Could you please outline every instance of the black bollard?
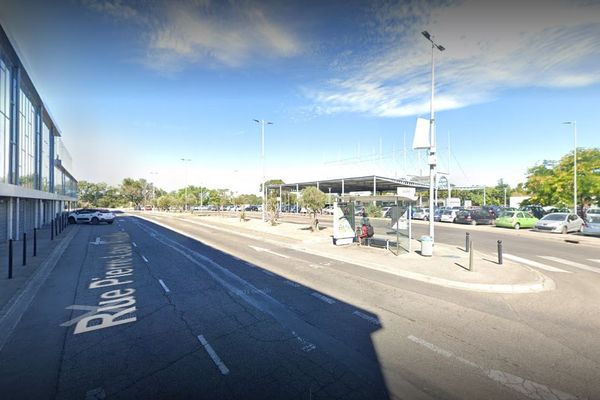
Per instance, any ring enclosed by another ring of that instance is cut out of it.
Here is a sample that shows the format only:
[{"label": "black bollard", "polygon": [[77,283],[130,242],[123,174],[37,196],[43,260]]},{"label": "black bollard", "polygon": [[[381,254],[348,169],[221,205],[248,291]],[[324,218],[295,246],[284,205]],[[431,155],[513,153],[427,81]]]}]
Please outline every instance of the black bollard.
[{"label": "black bollard", "polygon": [[27,257],[26,249],[27,237],[25,231],[23,234],[23,238],[22,257],[22,265],[24,266],[26,265]]},{"label": "black bollard", "polygon": [[503,249],[502,240],[498,240],[497,242],[498,254],[498,264],[502,265],[503,263],[503,253],[502,255]]},{"label": "black bollard", "polygon": [[8,246],[8,279],[12,279],[13,275],[13,239],[9,239]]},{"label": "black bollard", "polygon": [[33,255],[34,257],[37,256],[37,228],[34,228],[33,235]]},{"label": "black bollard", "polygon": [[50,225],[51,240],[54,240],[54,220],[51,220]]},{"label": "black bollard", "polygon": [[466,234],[465,251],[468,252],[469,252],[470,248],[470,234],[468,231]]}]

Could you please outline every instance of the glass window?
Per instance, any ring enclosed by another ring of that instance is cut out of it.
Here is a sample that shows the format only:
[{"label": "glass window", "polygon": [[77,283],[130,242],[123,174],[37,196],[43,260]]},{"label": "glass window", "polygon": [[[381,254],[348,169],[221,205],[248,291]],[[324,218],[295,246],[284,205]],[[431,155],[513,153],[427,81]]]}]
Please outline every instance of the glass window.
[{"label": "glass window", "polygon": [[48,126],[44,123],[42,123],[42,140],[41,155],[42,159],[41,182],[41,190],[46,191],[50,191],[50,161],[51,157],[50,150],[50,130]]},{"label": "glass window", "polygon": [[9,173],[10,141],[10,75],[10,70],[4,62],[0,59],[0,182],[5,183],[9,183]]},{"label": "glass window", "polygon": [[35,188],[36,175],[35,166],[35,110],[33,105],[25,93],[21,89],[20,93],[19,126],[19,185],[30,188]]}]

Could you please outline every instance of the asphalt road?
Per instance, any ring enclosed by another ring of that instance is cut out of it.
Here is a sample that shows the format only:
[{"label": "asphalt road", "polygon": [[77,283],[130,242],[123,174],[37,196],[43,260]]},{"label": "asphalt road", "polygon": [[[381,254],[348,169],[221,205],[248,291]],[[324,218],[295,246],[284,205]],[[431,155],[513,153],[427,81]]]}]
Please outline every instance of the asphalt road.
[{"label": "asphalt road", "polygon": [[599,286],[599,273],[572,267],[568,273],[548,272],[559,284],[556,291],[524,295],[495,295],[456,291],[424,284],[255,240],[205,226],[189,217],[147,216],[157,224],[132,216],[120,216],[114,225],[83,226],[36,297],[0,353],[0,393],[7,398],[58,399],[130,398],[307,399],[447,398],[526,399],[600,398]]}]

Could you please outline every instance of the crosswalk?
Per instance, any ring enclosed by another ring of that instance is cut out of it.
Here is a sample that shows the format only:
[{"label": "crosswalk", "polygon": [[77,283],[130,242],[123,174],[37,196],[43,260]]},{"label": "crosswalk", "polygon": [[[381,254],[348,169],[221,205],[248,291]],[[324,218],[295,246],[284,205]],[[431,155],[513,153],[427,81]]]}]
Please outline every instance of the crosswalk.
[{"label": "crosswalk", "polygon": [[[575,272],[570,270],[564,269],[538,261],[510,254],[503,254],[504,258],[519,263],[544,270],[552,272],[565,273],[569,274]],[[538,255],[534,257],[554,264],[558,264],[562,267],[565,266],[600,274],[600,267],[593,266],[574,261],[552,256]],[[596,264],[600,264],[600,259],[586,259],[591,263]]]}]

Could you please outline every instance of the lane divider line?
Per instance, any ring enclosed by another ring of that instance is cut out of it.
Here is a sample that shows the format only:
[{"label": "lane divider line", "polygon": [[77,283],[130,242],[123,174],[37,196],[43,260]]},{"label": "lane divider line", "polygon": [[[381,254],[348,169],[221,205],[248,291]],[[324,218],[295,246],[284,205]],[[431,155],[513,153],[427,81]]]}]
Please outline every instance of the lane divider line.
[{"label": "lane divider line", "polygon": [[380,321],[376,318],[372,316],[366,314],[360,311],[357,310],[353,312],[353,315],[357,316],[366,320],[374,325],[378,326],[382,326],[381,325]]},{"label": "lane divider line", "polygon": [[569,260],[562,259],[557,257],[549,256],[538,256],[541,258],[559,263],[577,268],[584,270],[590,271],[591,272],[600,273],[600,269],[595,267],[593,267],[573,261]]},{"label": "lane divider line", "polygon": [[132,245],[135,247],[137,247],[137,244],[134,242],[132,242]]},{"label": "lane divider line", "polygon": [[143,260],[147,263],[149,263],[149,260],[143,255],[141,256]]},{"label": "lane divider line", "polygon": [[600,259],[588,259],[589,261],[597,263],[600,263]]},{"label": "lane divider line", "polygon": [[551,272],[572,273],[572,272],[550,266],[531,260],[520,257],[510,254],[503,253],[504,258],[520,263],[528,265],[534,267],[546,270]]},{"label": "lane divider line", "polygon": [[332,304],[336,303],[337,302],[333,299],[319,293],[315,292],[311,293],[312,296],[317,298],[325,302],[325,303]]},{"label": "lane divider line", "polygon": [[198,335],[197,337],[200,342],[207,352],[213,361],[217,366],[222,374],[225,375],[229,374],[230,371],[217,354],[210,344],[206,340],[203,335]]},{"label": "lane divider line", "polygon": [[166,293],[169,293],[170,291],[170,290],[166,285],[162,279],[158,279],[158,280],[160,284],[163,288]]},{"label": "lane divider line", "polygon": [[278,256],[284,258],[288,259],[290,258],[289,256],[274,252],[268,249],[263,248],[251,245],[247,245],[251,248],[257,251],[258,252],[263,252]]}]

